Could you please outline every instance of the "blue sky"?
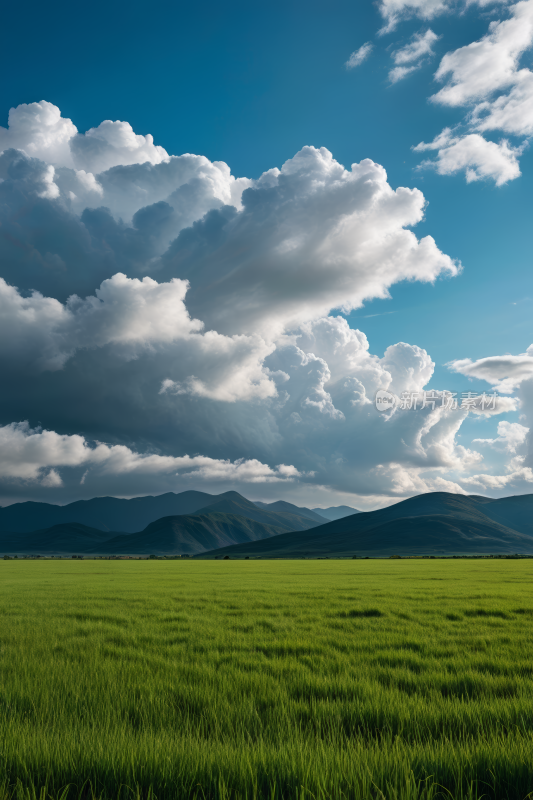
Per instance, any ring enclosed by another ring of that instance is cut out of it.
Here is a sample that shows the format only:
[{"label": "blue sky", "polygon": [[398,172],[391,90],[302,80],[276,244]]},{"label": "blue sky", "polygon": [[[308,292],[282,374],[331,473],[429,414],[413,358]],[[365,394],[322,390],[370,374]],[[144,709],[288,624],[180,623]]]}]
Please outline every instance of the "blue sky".
[{"label": "blue sky", "polygon": [[[481,130],[471,123],[478,103],[492,104],[529,80],[532,41],[509,45],[514,71],[506,84],[499,80],[505,68],[496,66],[490,86],[471,89],[473,78],[459,67],[438,82],[434,77],[443,57],[498,33],[498,26],[523,14],[522,30],[528,26],[530,0],[519,3],[456,2],[419,0],[384,0],[378,2],[230,4],[92,4],[90,11],[62,3],[9,8],[4,22],[13,34],[0,54],[4,76],[0,124],[7,130],[9,109],[46,100],[82,134],[105,120],[126,120],[136,134],[148,135],[171,156],[190,153],[226,163],[234,176],[258,181],[263,173],[286,163],[305,146],[327,149],[346,170],[367,158],[384,167],[390,188],[419,188],[427,203],[423,219],[411,227],[419,240],[430,235],[441,253],[463,266],[457,275],[438,267],[431,282],[391,277],[388,299],[361,295],[365,305],[343,314],[351,327],[367,335],[371,354],[383,360],[389,347],[401,341],[425,350],[436,366],[419,390],[489,391],[516,368],[515,362],[485,364],[484,359],[525,353],[531,342],[531,192],[533,157],[524,125],[519,136],[508,126],[481,131],[485,141],[499,144],[503,138],[522,151],[482,179],[467,182],[468,169],[484,170],[485,155],[444,173],[420,165],[428,158],[443,164],[448,153]],[[78,435],[86,448],[122,446],[139,458],[200,456],[216,461],[257,462],[264,466],[251,478],[201,469],[165,475],[164,488],[236,488],[259,499],[280,496],[304,503],[318,491],[323,506],[337,501],[368,507],[385,504],[401,496],[437,488],[480,493],[530,492],[528,437],[528,371],[506,391],[506,412],[497,416],[469,415],[455,431],[453,448],[443,422],[447,454],[415,456],[402,434],[388,455],[380,444],[382,462],[335,455],[347,434],[336,430],[320,436],[323,419],[310,420],[297,464],[288,461],[296,446],[279,418],[269,421],[270,434],[259,434],[266,416],[260,402],[274,403],[288,389],[254,391],[235,396],[216,390],[172,389],[180,408],[160,410],[145,400],[116,420],[117,395],[107,387],[109,341],[102,351],[82,342],[75,355],[59,356],[60,367],[39,367],[38,394],[33,404],[19,400],[32,370],[12,374],[14,393],[0,408],[0,422],[19,461],[25,440],[53,431],[67,449]],[[62,304],[72,291],[87,297],[114,273],[105,266],[111,233],[102,234],[86,266],[69,262],[67,213],[94,233],[81,204],[73,208],[61,184],[59,193],[27,190],[55,213],[61,205],[62,227],[44,215],[28,235],[42,258],[66,271],[34,273],[34,261],[19,264],[9,250],[0,262],[0,275],[23,296],[34,289]],[[187,311],[222,336],[260,336],[265,344],[260,369],[285,371],[279,336],[304,335],[293,321],[273,332],[278,316],[268,313],[270,329],[234,325],[202,300],[211,285],[203,250],[181,273],[160,244],[135,270],[115,248],[113,264],[131,280],[151,275],[158,281],[190,278]],[[35,496],[56,502],[101,492],[106,481],[89,462],[56,455],[23,468],[5,466],[0,502]],[[183,379],[172,380],[170,364],[190,359],[178,345],[158,369],[138,354],[120,357],[138,366],[129,397],[142,394],[148,382],[184,387]],[[6,134],[0,143],[57,170],[73,169],[68,157],[49,155],[21,134]],[[124,471],[108,491],[125,495],[151,492],[163,472]],[[367,365],[349,370],[320,385],[331,400],[309,401],[337,424],[333,387],[347,378],[359,380]],[[428,100],[445,85],[465,85],[469,100],[452,107]],[[436,34],[430,51],[417,60],[393,60],[428,30]],[[419,153],[412,148],[421,142],[431,143],[445,128],[453,129],[447,144]],[[394,84],[388,75],[396,62],[418,68]],[[347,59],[367,42],[371,52],[357,67],[346,68]],[[84,410],[83,395],[110,396],[94,411]],[[200,433],[205,419],[219,415],[221,424],[206,438]],[[349,435],[355,451],[370,447],[356,426]],[[67,390],[80,413],[61,408],[56,398]],[[219,300],[238,315],[241,301],[222,291]],[[125,209],[111,209],[116,223],[135,227]],[[346,463],[349,479],[330,477],[339,458]],[[54,230],[55,244],[38,245],[43,226]],[[315,309],[301,324],[313,324],[325,314],[317,299]],[[142,409],[149,415],[161,416],[166,432],[143,420]],[[209,203],[183,224],[200,226]],[[279,462],[295,468],[283,481],[276,469]],[[401,9],[389,32],[378,33],[392,18],[391,8]],[[25,220],[38,213],[28,199],[27,211],[17,211]],[[341,293],[325,313],[337,318]],[[263,268],[258,234],[255,274]],[[471,362],[451,372],[448,362]],[[310,399],[300,387],[299,407]],[[466,447],[479,456],[468,457],[456,447]],[[375,470],[375,488],[364,477]],[[165,239],[165,249],[184,226]],[[237,368],[232,360],[224,381]],[[380,470],[393,476],[389,482],[382,480]],[[68,276],[80,269],[78,284]],[[472,445],[476,437],[494,442]],[[394,478],[396,468],[409,479]],[[249,284],[249,298],[259,289]]]}]

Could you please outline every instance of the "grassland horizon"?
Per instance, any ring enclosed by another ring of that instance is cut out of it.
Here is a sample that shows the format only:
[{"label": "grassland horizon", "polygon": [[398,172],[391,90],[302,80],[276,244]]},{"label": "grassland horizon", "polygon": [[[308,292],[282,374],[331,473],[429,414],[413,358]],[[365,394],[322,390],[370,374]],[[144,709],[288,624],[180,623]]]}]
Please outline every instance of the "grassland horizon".
[{"label": "grassland horizon", "polygon": [[530,657],[533,634],[533,564],[528,560],[310,560],[306,561],[78,560],[19,561],[0,561],[0,798],[37,798],[211,798],[390,799],[522,800],[533,793],[533,664]]}]

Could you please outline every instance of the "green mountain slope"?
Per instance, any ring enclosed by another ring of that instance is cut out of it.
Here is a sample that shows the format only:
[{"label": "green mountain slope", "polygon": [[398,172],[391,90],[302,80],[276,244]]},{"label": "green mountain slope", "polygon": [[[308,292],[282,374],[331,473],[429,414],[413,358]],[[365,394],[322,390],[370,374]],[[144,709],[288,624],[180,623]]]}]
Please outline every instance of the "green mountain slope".
[{"label": "green mountain slope", "polygon": [[[166,516],[151,523],[143,530],[132,534],[103,531],[76,523],[64,523],[35,532],[0,534],[0,553],[71,554],[139,554],[195,554],[208,550],[238,543],[250,542],[278,535],[297,525],[301,528],[311,522],[303,517],[273,512],[263,512],[252,504],[251,514],[280,524],[270,524],[244,516],[247,511],[247,502],[234,492],[236,497],[226,498],[222,503],[209,506],[209,513],[202,514]],[[230,509],[238,509],[240,513],[226,513],[211,509],[220,506]]]},{"label": "green mountain slope", "polygon": [[31,502],[19,503],[0,509],[0,533],[22,533],[44,530],[56,525],[77,523],[107,532],[118,531],[129,533],[140,531],[155,520],[170,516],[200,513],[209,506],[221,513],[238,514],[265,524],[280,526],[283,531],[302,530],[322,522],[321,517],[309,518],[311,512],[303,513],[295,506],[284,504],[290,508],[262,509],[236,492],[228,492],[218,495],[195,491],[188,491],[177,494],[167,493],[162,495],[125,499],[105,497],[71,503],[65,506]]},{"label": "green mountain slope", "polygon": [[[321,518],[314,520],[300,513],[295,505],[281,503],[281,510],[272,510],[259,507],[236,492],[228,492],[215,498],[215,501],[197,512],[197,514],[218,513],[238,515],[266,525],[274,525],[284,532],[298,530],[304,530],[322,524]],[[286,511],[283,506],[291,506],[292,510]]]},{"label": "green mountain slope", "polygon": [[282,532],[280,528],[263,524],[241,516],[214,512],[203,515],[190,515],[166,517],[152,523],[143,531],[125,536],[120,535],[92,547],[89,552],[101,554],[142,554],[169,555],[194,554],[236,543],[252,542],[269,537],[275,537]]},{"label": "green mountain slope", "polygon": [[[306,531],[283,534],[273,540],[226,548],[206,555],[212,557],[228,555],[232,557],[303,557],[357,555],[503,553],[533,553],[533,522],[528,518],[526,509],[531,506],[531,502],[511,498],[495,501],[485,498],[444,493],[430,493],[406,500],[384,509],[356,514]],[[504,522],[508,519],[521,527],[519,531]]]}]

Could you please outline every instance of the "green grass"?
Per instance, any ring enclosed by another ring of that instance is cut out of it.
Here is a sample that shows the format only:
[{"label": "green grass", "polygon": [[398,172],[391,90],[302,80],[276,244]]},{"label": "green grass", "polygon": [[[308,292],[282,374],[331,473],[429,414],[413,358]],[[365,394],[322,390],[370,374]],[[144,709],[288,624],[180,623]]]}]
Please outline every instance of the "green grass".
[{"label": "green grass", "polygon": [[18,561],[0,562],[0,799],[35,800],[48,797],[154,798],[258,798],[341,799],[488,798],[522,800],[533,790],[533,561],[154,561]]}]

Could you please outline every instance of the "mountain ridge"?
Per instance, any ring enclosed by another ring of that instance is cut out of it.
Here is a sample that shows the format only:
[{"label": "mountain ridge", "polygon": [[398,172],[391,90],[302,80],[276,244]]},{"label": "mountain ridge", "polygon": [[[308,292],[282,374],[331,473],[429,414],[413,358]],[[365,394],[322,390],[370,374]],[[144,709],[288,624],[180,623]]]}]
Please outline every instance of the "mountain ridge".
[{"label": "mountain ridge", "polygon": [[447,493],[427,493],[397,503],[383,509],[351,515],[306,531],[282,534],[273,541],[225,548],[213,553],[209,556],[290,558],[358,555],[389,555],[405,553],[416,554],[448,553],[453,554],[481,552],[533,553],[533,495],[528,495],[528,501],[513,497],[496,500],[474,495],[470,496]]},{"label": "mountain ridge", "polygon": [[[253,515],[256,521],[268,524],[279,524],[285,531],[304,529],[308,524],[308,515],[300,515],[296,506],[285,504],[292,507],[291,517],[284,520],[267,516],[271,512],[260,510],[256,505],[236,492],[227,492],[217,495],[189,490],[178,494],[170,492],[159,495],[128,499],[107,497],[76,501],[64,506],[28,501],[0,508],[0,534],[26,533],[50,528],[56,525],[77,523],[108,532],[136,533],[144,530],[151,522],[164,517],[199,513],[209,506],[217,504],[220,511],[225,503],[228,513],[238,513],[237,504],[241,506],[241,512],[248,516]],[[309,525],[320,524],[321,519],[309,520]],[[290,513],[286,510],[278,513]]]},{"label": "mountain ridge", "polygon": [[[78,522],[60,523],[34,531],[0,533],[0,553],[51,553],[137,555],[187,554],[202,558],[237,557],[289,558],[362,555],[383,556],[388,555],[502,553],[533,553],[533,494],[496,499],[481,496],[436,492],[415,496],[375,511],[355,513],[333,521],[319,523],[299,512],[313,512],[282,501],[259,505],[232,491],[213,496],[199,493],[183,493],[189,506],[210,501],[200,509],[188,514],[166,515],[150,522],[140,531],[105,531]],[[175,503],[176,494],[163,501]]]}]

